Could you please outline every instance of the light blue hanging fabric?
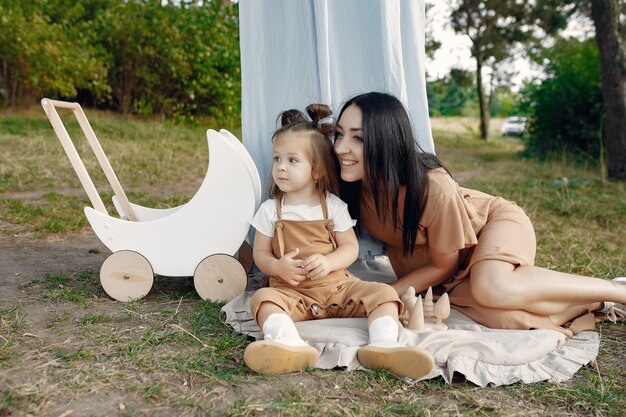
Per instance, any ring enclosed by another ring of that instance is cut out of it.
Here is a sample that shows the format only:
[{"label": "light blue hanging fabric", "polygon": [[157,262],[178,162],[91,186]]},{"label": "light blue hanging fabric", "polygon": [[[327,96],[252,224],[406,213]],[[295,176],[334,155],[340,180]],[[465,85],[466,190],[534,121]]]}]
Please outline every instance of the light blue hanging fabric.
[{"label": "light blue hanging fabric", "polygon": [[425,29],[424,0],[239,0],[242,90],[242,140],[257,166],[264,187],[271,170],[272,152],[271,136],[276,128],[276,121],[280,112],[290,108],[303,110],[309,103],[318,102],[330,105],[336,115],[343,102],[354,95],[371,91],[387,92],[399,98],[410,112],[419,146],[426,152],[434,152],[426,94],[424,33]]}]

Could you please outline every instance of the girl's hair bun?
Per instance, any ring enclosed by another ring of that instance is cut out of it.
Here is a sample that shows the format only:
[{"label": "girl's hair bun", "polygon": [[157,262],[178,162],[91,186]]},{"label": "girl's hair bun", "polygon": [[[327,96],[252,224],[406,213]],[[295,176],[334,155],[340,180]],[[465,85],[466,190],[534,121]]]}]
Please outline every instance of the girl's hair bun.
[{"label": "girl's hair bun", "polygon": [[314,103],[307,106],[306,110],[309,116],[308,118],[302,111],[295,109],[290,109],[283,112],[278,116],[277,121],[280,126],[275,132],[272,140],[280,133],[293,129],[302,130],[314,130],[319,132],[326,137],[333,133],[335,128],[335,122],[332,116],[332,111],[328,105]]},{"label": "girl's hair bun", "polygon": [[305,115],[300,110],[294,109],[290,109],[281,113],[280,118],[280,123],[281,127],[284,127],[307,122]]},{"label": "girl's hair bun", "polygon": [[305,108],[312,121],[312,125],[322,133],[322,134],[327,135],[331,133],[334,129],[335,124],[334,119],[330,116],[332,115],[332,111],[328,105],[317,103],[312,103]]}]

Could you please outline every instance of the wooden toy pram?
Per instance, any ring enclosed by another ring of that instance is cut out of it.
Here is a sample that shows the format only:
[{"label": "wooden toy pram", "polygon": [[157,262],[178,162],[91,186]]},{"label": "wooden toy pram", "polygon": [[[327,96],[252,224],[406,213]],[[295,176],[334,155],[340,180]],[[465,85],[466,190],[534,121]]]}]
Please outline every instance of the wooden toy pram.
[{"label": "wooden toy pram", "polygon": [[[251,248],[245,241],[252,218],[260,203],[261,184],[258,172],[250,156],[239,140],[227,130],[208,130],[209,163],[206,175],[196,194],[186,203],[177,207],[161,209],[143,207],[129,201],[79,103],[64,102],[45,98],[40,101],[57,135],[93,206],[83,209],[92,228],[103,244],[113,252],[103,263],[100,270],[100,281],[107,294],[118,301],[126,302],[144,297],[152,287],[154,274],[171,277],[193,277],[195,289],[203,299],[228,301],[245,290],[248,272],[252,265]],[[114,192],[113,203],[120,217],[110,217],[58,113],[56,108],[72,110]]]}]

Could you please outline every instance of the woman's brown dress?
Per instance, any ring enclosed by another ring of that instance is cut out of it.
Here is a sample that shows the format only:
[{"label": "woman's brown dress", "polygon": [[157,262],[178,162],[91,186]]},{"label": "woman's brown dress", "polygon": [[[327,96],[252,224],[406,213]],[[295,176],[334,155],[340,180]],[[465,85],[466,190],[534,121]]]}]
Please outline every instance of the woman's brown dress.
[{"label": "woman's brown dress", "polygon": [[[429,250],[444,254],[459,251],[459,265],[456,273],[434,291],[448,292],[452,307],[481,324],[491,328],[511,329],[560,328],[559,324],[553,322],[549,316],[543,316],[521,310],[508,310],[485,307],[476,302],[470,290],[470,280],[472,276],[472,267],[478,262],[484,260],[498,260],[518,266],[534,264],[536,241],[534,230],[528,216],[515,203],[477,191],[460,187],[443,168],[428,173],[428,191],[422,214],[415,248],[412,254],[404,257],[402,253],[402,236],[400,228],[393,229],[391,218],[384,225],[378,220],[373,202],[362,199],[360,207],[360,222],[369,234],[386,245],[387,253],[396,276],[401,277],[429,263]],[[398,218],[403,219],[405,187],[400,190]]]}]

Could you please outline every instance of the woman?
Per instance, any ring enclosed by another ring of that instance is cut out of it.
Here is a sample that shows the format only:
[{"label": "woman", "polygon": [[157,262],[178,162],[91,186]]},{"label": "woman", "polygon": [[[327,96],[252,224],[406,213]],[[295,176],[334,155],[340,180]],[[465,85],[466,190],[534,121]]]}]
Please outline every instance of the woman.
[{"label": "woman", "polygon": [[571,337],[574,332],[561,326],[588,312],[599,312],[614,320],[625,318],[626,278],[617,278],[612,281],[563,273],[534,266],[536,243],[533,227],[524,212],[512,202],[476,191],[459,187],[435,156],[421,152],[415,142],[408,114],[398,99],[384,93],[367,93],[353,98],[344,105],[339,115],[334,148],[339,162],[342,184],[342,199],[348,203],[352,214],[369,234],[385,244],[391,264],[398,279],[391,284],[401,295],[411,285],[419,293],[431,286],[436,290],[448,292],[452,306],[477,322],[492,328],[519,329],[546,328],[558,330]]}]

